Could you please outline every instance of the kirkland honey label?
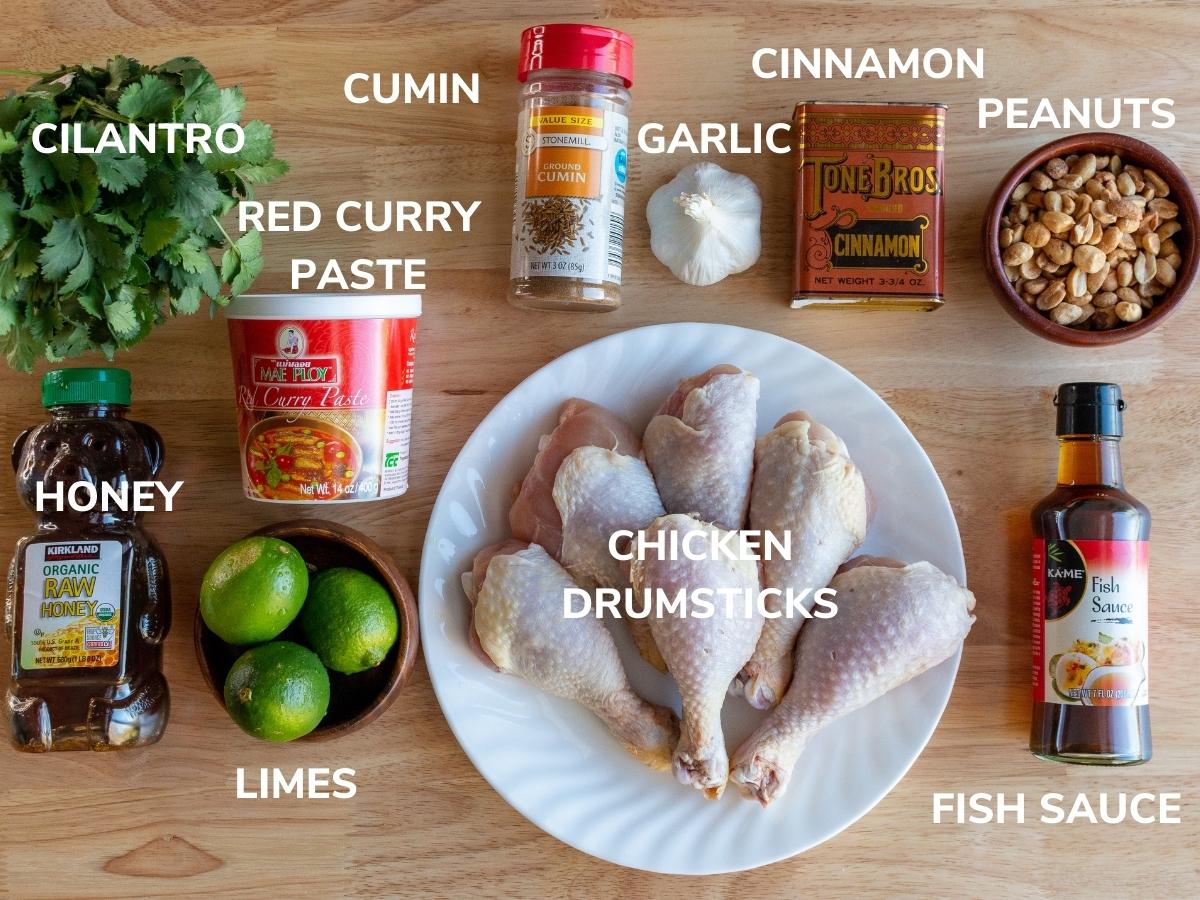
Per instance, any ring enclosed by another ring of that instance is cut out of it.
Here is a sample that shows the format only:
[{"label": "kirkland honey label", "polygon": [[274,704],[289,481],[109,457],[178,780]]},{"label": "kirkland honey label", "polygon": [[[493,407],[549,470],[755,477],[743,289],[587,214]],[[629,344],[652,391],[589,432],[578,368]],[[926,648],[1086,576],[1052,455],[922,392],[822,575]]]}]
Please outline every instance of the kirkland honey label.
[{"label": "kirkland honey label", "polygon": [[115,666],[119,660],[122,578],[122,547],[119,541],[66,541],[30,544],[25,551],[25,587],[19,662],[22,669],[95,668]]},{"label": "kirkland honey label", "polygon": [[522,112],[518,127],[517,200],[514,211],[512,277],[566,277],[598,282],[619,282],[621,275],[628,130],[627,117],[614,111],[584,106],[544,106]]},{"label": "kirkland honey label", "polygon": [[1149,542],[1143,541],[1058,540],[1035,539],[1033,546],[1033,690],[1035,700],[1063,704],[1098,706],[1131,706],[1148,704],[1148,668],[1147,663]]},{"label": "kirkland honey label", "polygon": [[862,304],[933,309],[942,302],[942,222],[945,127],[945,109],[937,105],[898,104],[802,103],[796,107],[794,125],[797,158],[796,181],[796,239],[793,306]]}]

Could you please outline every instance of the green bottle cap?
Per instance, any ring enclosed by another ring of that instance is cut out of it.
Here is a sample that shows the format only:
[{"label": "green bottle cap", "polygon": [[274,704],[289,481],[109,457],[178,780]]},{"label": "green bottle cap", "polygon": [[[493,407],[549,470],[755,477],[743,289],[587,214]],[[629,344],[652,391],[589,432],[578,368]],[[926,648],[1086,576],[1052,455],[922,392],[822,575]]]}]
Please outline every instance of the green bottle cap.
[{"label": "green bottle cap", "polygon": [[131,397],[131,378],[128,370],[106,367],[83,367],[53,370],[46,373],[42,382],[42,405],[47,408],[63,405],[112,405],[129,406]]}]

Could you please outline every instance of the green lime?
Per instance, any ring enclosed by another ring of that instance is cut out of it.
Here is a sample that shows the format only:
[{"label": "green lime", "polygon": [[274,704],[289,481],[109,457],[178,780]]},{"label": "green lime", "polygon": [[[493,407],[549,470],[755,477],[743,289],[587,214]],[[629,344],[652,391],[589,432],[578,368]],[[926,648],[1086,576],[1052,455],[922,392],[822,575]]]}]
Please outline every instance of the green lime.
[{"label": "green lime", "polygon": [[242,645],[260,643],[275,638],[293,621],[303,605],[309,581],[307,568],[296,547],[276,538],[256,536],[241,540],[222,551],[210,565],[202,580],[200,600],[201,615],[208,628],[227,643]]},{"label": "green lime", "polygon": [[374,667],[381,663],[397,639],[399,626],[395,604],[387,589],[375,579],[360,571],[347,568],[334,568],[318,572],[312,580],[300,620],[308,645],[315,650],[326,667],[337,672],[352,674]]},{"label": "green lime", "polygon": [[240,656],[229,671],[224,688],[224,697],[227,710],[236,724],[254,737],[275,742],[290,741],[309,733],[320,723],[327,711],[330,698],[329,674],[316,655],[308,649],[290,641],[275,641],[248,650]]}]

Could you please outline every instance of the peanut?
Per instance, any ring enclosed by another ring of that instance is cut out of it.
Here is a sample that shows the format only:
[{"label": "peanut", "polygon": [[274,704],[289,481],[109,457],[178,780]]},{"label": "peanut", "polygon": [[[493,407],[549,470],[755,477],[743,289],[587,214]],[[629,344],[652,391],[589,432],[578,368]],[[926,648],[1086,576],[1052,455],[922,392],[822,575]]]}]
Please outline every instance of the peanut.
[{"label": "peanut", "polygon": [[1033,257],[1034,253],[1034,248],[1029,244],[1022,241],[1017,241],[1006,248],[1002,256],[1003,263],[1007,266],[1019,266]]},{"label": "peanut", "polygon": [[1051,234],[1048,228],[1040,221],[1036,221],[1028,223],[1024,230],[1022,240],[1033,248],[1038,249],[1045,247],[1051,238]]},{"label": "peanut", "polygon": [[1064,282],[1060,280],[1056,280],[1037,296],[1036,304],[1039,309],[1046,311],[1054,308],[1063,303],[1066,297],[1066,287]]},{"label": "peanut", "polygon": [[1060,304],[1052,309],[1051,313],[1051,317],[1057,324],[1064,325],[1072,325],[1082,319],[1083,315],[1083,311],[1082,307],[1069,304]]},{"label": "peanut", "polygon": [[1141,319],[1143,312],[1142,308],[1139,304],[1122,301],[1117,304],[1115,308],[1115,312],[1118,318],[1123,322],[1132,323]]},{"label": "peanut", "polygon": [[1105,263],[1106,255],[1096,247],[1086,244],[1075,248],[1073,255],[1073,261],[1078,268],[1089,275],[1100,272]]},{"label": "peanut", "polygon": [[1184,227],[1177,202],[1166,199],[1171,189],[1160,173],[1124,162],[1117,154],[1084,153],[1052,158],[1029,174],[1012,190],[997,236],[1005,275],[1022,301],[1062,325],[1107,330],[1137,321],[1177,284],[1183,262],[1180,247],[1174,238]]}]

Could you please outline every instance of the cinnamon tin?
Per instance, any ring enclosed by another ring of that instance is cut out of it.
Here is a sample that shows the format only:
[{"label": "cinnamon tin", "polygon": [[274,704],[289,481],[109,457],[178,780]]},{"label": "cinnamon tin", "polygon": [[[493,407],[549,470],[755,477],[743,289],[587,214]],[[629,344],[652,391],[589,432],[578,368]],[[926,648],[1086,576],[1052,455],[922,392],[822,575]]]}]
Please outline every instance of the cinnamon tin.
[{"label": "cinnamon tin", "polygon": [[795,106],[793,129],[796,154],[795,195],[795,251],[792,307],[868,307],[931,310],[943,304],[943,187],[946,107],[937,103],[829,102],[804,101]]}]

